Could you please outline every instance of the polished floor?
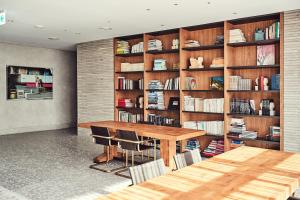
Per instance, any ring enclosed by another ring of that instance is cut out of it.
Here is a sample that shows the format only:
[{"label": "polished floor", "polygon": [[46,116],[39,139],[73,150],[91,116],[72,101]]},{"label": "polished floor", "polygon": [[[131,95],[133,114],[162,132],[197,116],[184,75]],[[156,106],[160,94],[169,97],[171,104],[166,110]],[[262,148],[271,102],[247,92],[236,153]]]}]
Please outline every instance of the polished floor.
[{"label": "polished floor", "polygon": [[[91,139],[87,133],[80,133],[76,135],[77,129],[65,129],[61,130],[28,133],[0,136],[0,200],[90,200],[101,194],[105,194],[125,187],[130,184],[130,180],[115,175],[93,170],[88,167],[92,162],[92,158],[99,154],[102,150],[100,145],[93,144]],[[121,165],[124,164],[117,161],[112,165]]]}]

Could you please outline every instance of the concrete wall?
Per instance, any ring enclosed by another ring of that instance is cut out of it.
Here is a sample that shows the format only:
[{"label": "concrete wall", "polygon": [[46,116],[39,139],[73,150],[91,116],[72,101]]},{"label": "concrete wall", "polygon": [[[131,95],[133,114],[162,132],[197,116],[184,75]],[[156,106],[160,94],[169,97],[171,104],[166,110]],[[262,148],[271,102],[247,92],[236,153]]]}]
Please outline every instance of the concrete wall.
[{"label": "concrete wall", "polygon": [[78,106],[77,105],[78,113],[78,122],[94,121],[101,120],[112,120],[114,117],[113,107],[114,107],[114,77],[113,73],[114,69],[113,64],[113,39],[108,39],[79,44],[77,47],[77,71],[78,75],[77,78],[78,88],[77,92]]},{"label": "concrete wall", "polygon": [[[0,43],[0,125],[0,135],[14,133],[37,131],[70,127],[76,124],[76,70],[76,54],[77,53],[50,49],[38,48]],[[51,100],[7,100],[6,83],[6,65],[45,67],[53,68],[54,74],[54,98]]]},{"label": "concrete wall", "polygon": [[284,150],[287,151],[300,152],[300,10],[295,10],[293,11],[285,12],[284,17]]}]

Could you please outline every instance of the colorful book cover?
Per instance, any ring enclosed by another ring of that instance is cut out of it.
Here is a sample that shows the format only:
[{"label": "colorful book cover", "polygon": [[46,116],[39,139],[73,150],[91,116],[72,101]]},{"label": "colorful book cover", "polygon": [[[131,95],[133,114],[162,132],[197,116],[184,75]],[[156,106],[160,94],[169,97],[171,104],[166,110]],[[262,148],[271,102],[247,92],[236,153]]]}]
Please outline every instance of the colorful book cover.
[{"label": "colorful book cover", "polygon": [[275,46],[273,45],[264,45],[262,46],[257,46],[257,65],[274,65],[275,63]]},{"label": "colorful book cover", "polygon": [[224,78],[223,76],[220,76],[216,77],[211,77],[210,84],[211,89],[216,90],[224,90]]}]

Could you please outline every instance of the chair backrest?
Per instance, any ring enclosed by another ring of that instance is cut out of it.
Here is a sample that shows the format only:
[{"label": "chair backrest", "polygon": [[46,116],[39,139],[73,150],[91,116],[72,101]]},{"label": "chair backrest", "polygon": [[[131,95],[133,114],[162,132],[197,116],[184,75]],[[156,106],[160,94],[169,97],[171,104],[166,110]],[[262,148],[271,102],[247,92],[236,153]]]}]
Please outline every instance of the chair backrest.
[{"label": "chair backrest", "polygon": [[157,159],[159,160],[149,162],[144,164],[132,167],[129,168],[130,175],[132,180],[132,184],[135,185],[151,179],[162,175],[166,174],[166,170],[165,165],[163,159]]},{"label": "chair backrest", "polygon": [[[138,136],[137,135],[134,131],[130,131],[118,130],[117,133],[117,139],[127,140],[128,142],[125,141],[119,141],[119,143],[122,149],[128,150],[132,150],[137,151],[138,149],[138,145],[140,144],[135,143],[131,143],[134,142],[138,142],[139,140]],[[133,141],[131,142],[128,141]]]},{"label": "chair backrest", "polygon": [[176,154],[174,157],[174,159],[177,169],[181,169],[182,168],[193,164],[202,161],[202,160],[199,149],[197,148],[198,149],[191,150],[180,154]]},{"label": "chair backrest", "polygon": [[[92,135],[107,137],[111,137],[110,133],[108,129],[104,127],[92,126],[91,127]],[[110,145],[110,139],[102,138],[98,137],[94,137],[95,143],[97,144],[106,145],[106,146]]]}]

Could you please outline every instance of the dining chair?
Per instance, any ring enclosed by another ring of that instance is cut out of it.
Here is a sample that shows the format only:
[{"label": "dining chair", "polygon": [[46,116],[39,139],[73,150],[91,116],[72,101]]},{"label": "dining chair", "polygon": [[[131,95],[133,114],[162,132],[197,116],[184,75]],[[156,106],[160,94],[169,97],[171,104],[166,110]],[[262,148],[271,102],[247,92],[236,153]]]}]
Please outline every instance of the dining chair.
[{"label": "dining chair", "polygon": [[177,169],[180,169],[187,166],[203,161],[202,160],[200,153],[199,148],[195,148],[197,149],[187,151],[183,153],[177,154],[174,157],[174,159]]},{"label": "dining chair", "polygon": [[133,186],[134,185],[135,185],[151,179],[162,175],[166,174],[166,168],[163,159],[159,159],[157,160],[145,163],[141,165],[135,166],[129,168],[129,171]]}]

